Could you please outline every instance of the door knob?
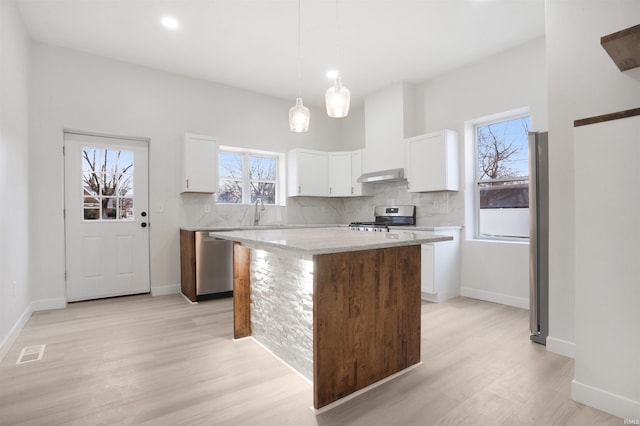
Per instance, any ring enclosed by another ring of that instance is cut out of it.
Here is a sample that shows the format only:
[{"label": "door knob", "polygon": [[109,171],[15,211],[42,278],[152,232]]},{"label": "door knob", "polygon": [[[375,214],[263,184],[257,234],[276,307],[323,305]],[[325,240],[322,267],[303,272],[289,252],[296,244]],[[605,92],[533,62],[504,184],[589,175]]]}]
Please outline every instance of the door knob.
[{"label": "door knob", "polygon": [[147,212],[143,211],[142,210],[141,215],[142,217],[146,217],[147,216]]},{"label": "door knob", "polygon": [[146,226],[147,228],[147,224],[148,223],[145,222],[141,223],[141,227],[145,228]]}]

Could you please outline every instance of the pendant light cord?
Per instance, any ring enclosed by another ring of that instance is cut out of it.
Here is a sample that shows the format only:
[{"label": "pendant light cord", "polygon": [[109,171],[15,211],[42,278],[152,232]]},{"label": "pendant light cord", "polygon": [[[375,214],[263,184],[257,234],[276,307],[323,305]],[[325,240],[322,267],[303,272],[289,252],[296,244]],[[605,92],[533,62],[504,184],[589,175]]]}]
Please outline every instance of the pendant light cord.
[{"label": "pendant light cord", "polygon": [[339,10],[339,0],[336,0],[336,11],[335,9],[336,15],[336,60],[338,68],[339,69],[341,64],[340,63],[340,40],[341,36],[340,31]]},{"label": "pendant light cord", "polygon": [[298,81],[298,97],[301,97],[301,0],[298,0],[298,53],[297,61]]}]

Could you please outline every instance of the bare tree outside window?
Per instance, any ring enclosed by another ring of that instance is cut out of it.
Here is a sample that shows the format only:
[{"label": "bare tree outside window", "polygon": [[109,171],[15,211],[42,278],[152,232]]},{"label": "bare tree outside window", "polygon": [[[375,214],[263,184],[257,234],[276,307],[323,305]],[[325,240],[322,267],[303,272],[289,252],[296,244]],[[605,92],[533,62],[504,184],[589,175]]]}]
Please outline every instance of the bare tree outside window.
[{"label": "bare tree outside window", "polygon": [[219,157],[220,188],[217,197],[217,201],[221,203],[240,204],[243,202],[243,184],[242,186],[244,156],[240,153],[232,153],[220,152]]},{"label": "bare tree outside window", "polygon": [[494,235],[491,231],[496,220],[505,223],[520,215],[512,209],[519,209],[528,208],[529,204],[528,181],[528,134],[530,126],[530,116],[524,116],[484,125],[476,125],[477,161],[477,182],[479,205],[479,235]]},{"label": "bare tree outside window", "polygon": [[91,148],[86,147],[82,150],[83,172],[84,216],[85,220],[133,220],[133,152],[127,151]]},{"label": "bare tree outside window", "polygon": [[216,197],[217,202],[228,204],[247,204],[252,203],[261,198],[264,204],[276,204],[277,196],[277,158],[272,156],[254,155],[248,152],[219,152],[220,190]]},{"label": "bare tree outside window", "polygon": [[529,116],[512,120],[478,127],[477,132],[478,153],[479,179],[495,179],[509,177],[527,177],[527,137],[529,130]]},{"label": "bare tree outside window", "polygon": [[252,203],[259,198],[266,204],[275,204],[276,200],[275,182],[277,173],[276,166],[277,163],[275,158],[271,157],[262,157],[252,156],[250,159],[250,173],[251,201]]}]

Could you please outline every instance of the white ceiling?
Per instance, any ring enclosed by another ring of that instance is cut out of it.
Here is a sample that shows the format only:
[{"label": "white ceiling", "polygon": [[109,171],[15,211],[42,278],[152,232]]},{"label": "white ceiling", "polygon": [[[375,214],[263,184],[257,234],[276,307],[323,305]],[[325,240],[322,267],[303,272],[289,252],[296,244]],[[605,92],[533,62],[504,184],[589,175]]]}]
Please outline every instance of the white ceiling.
[{"label": "white ceiling", "polygon": [[[301,0],[301,80],[298,84],[297,58],[298,38],[298,0],[16,0],[31,38],[47,43],[245,89],[293,101],[300,90],[305,104],[322,106],[324,92],[331,84],[324,74],[331,68],[339,69],[344,85],[351,90],[353,104],[360,104],[364,96],[399,81],[420,82],[447,71],[544,35],[544,0],[340,0],[336,14],[336,0]],[[165,29],[159,22],[164,15],[173,15],[182,26],[176,32]],[[340,30],[338,35],[336,20],[338,16]]]}]

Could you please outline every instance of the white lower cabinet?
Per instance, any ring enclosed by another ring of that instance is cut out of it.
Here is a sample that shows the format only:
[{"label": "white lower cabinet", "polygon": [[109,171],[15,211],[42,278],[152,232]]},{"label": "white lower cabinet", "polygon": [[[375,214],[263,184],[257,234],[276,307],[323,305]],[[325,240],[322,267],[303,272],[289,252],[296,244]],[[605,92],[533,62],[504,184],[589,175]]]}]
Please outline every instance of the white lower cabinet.
[{"label": "white lower cabinet", "polygon": [[451,241],[447,241],[421,245],[421,290],[423,299],[432,302],[442,302],[460,295],[460,229],[449,228],[447,229],[432,231],[436,235],[449,235],[455,238]]}]

